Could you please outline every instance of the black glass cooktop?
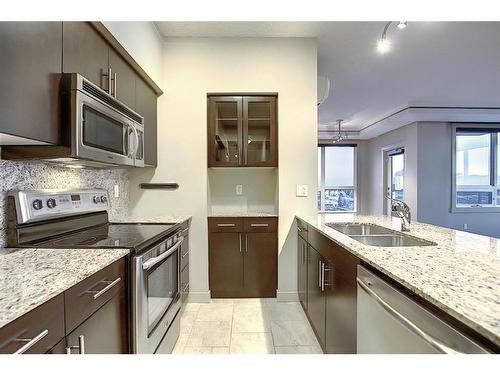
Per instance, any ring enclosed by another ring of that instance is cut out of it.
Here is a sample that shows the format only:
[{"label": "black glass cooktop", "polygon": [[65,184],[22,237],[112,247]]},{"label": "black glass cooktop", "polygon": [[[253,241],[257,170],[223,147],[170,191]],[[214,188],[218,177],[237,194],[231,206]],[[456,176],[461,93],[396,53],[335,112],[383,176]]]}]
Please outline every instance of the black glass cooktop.
[{"label": "black glass cooktop", "polygon": [[105,224],[87,229],[36,243],[37,246],[41,246],[53,248],[130,248],[132,252],[140,250],[170,234],[175,224]]}]

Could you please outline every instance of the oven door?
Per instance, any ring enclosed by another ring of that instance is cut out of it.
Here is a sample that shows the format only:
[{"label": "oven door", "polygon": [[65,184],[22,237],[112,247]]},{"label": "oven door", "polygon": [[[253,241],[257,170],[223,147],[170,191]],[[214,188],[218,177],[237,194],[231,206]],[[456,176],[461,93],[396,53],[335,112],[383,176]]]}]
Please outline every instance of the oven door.
[{"label": "oven door", "polygon": [[133,349],[134,353],[154,353],[180,308],[181,304],[179,284],[179,262],[181,245],[184,240],[182,236],[176,235],[140,255],[133,258],[132,279],[132,324],[133,330],[132,335]]},{"label": "oven door", "polygon": [[72,91],[75,96],[72,105],[72,117],[75,135],[72,140],[72,146],[75,156],[77,157],[101,162],[133,166],[134,164],[133,152],[134,150],[132,138],[135,133],[134,122],[119,112],[88,95],[77,90]]}]

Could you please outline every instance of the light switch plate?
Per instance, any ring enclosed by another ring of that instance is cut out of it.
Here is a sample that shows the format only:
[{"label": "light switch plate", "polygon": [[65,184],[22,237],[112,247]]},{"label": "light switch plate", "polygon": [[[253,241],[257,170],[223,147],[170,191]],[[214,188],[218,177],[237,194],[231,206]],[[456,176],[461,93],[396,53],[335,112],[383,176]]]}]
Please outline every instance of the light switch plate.
[{"label": "light switch plate", "polygon": [[120,193],[119,189],[119,185],[115,184],[114,187],[114,197],[117,198],[119,197]]},{"label": "light switch plate", "polygon": [[236,195],[242,195],[243,193],[243,186],[239,184],[237,185],[236,186]]},{"label": "light switch plate", "polygon": [[296,196],[299,197],[307,197],[308,195],[308,185],[296,185]]}]

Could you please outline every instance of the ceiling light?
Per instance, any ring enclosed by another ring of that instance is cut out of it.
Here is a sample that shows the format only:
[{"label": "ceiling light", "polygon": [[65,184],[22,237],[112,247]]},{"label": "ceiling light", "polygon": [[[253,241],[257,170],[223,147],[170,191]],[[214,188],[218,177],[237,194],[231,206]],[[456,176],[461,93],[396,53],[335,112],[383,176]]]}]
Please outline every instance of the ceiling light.
[{"label": "ceiling light", "polygon": [[400,29],[405,29],[407,26],[407,21],[400,21],[397,26]]},{"label": "ceiling light", "polygon": [[389,40],[385,38],[384,39],[380,39],[377,45],[377,49],[379,53],[384,54],[390,50],[391,48],[391,44]]},{"label": "ceiling light", "polygon": [[339,143],[347,138],[347,132],[342,133],[341,128],[341,124],[343,120],[337,120],[338,127],[338,131],[334,134],[332,141],[333,144]]}]

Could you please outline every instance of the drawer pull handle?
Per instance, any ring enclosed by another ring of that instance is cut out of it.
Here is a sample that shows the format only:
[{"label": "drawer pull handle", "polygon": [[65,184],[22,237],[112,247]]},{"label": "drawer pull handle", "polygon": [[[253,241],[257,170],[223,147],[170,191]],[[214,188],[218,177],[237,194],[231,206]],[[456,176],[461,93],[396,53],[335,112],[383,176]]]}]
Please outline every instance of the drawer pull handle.
[{"label": "drawer pull handle", "polygon": [[37,343],[46,336],[47,336],[49,332],[48,329],[46,329],[32,339],[17,339],[13,341],[22,342],[27,342],[23,346],[13,353],[14,354],[23,354]]},{"label": "drawer pull handle", "polygon": [[183,254],[181,258],[183,259],[187,256],[189,255],[189,251],[188,251],[184,254]]},{"label": "drawer pull handle", "polygon": [[185,292],[189,287],[189,281],[184,287],[182,291]]},{"label": "drawer pull handle", "polygon": [[89,290],[85,293],[96,293],[94,294],[93,295],[93,299],[95,300],[101,296],[117,284],[121,281],[121,277],[118,277],[118,278],[111,282],[109,281],[101,281],[104,283],[108,283],[108,285],[102,289],[98,291],[93,290]]},{"label": "drawer pull handle", "polygon": [[233,223],[218,223],[217,226],[220,227],[234,227],[237,226]]},{"label": "drawer pull handle", "polygon": [[267,223],[253,223],[252,222],[251,227],[267,227],[270,225]]}]

